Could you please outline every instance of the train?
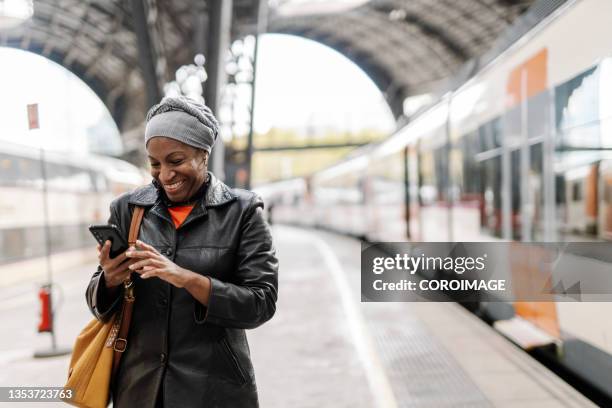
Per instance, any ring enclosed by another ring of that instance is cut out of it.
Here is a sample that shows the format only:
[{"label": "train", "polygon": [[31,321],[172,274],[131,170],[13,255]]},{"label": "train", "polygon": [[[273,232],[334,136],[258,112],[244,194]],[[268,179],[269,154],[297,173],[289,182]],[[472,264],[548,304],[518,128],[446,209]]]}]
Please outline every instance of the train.
[{"label": "train", "polygon": [[41,150],[9,142],[1,142],[0,147],[0,265],[3,269],[20,261],[35,259],[50,254],[59,254],[67,251],[96,246],[88,230],[88,225],[106,222],[110,203],[114,197],[145,183],[146,179],[142,170],[125,161],[110,157],[95,155],[83,155],[79,156]]},{"label": "train", "polygon": [[[609,242],[612,238],[612,41],[612,2],[604,0],[567,1],[515,41],[457,87],[446,93],[383,141],[357,150],[337,164],[308,176],[264,185],[257,189],[272,210],[270,216],[272,223],[289,223],[330,229],[374,242],[518,242],[536,245],[547,242]],[[560,302],[552,296],[550,302],[509,302],[510,312],[496,304],[478,304],[479,312],[487,315],[498,329],[526,349],[551,346],[563,366],[607,396],[612,394],[612,302]],[[595,270],[608,283],[612,283],[612,263],[584,255],[578,257],[582,270]],[[522,268],[511,276],[528,285],[534,272],[520,262],[514,262],[509,268]]]}]

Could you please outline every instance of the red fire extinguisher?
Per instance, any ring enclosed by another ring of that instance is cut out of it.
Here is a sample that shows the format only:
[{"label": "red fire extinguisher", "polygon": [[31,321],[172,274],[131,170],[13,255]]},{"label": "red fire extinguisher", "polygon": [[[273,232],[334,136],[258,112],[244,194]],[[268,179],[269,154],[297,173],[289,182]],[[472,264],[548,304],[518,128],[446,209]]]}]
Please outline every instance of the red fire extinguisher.
[{"label": "red fire extinguisher", "polygon": [[53,319],[52,316],[51,291],[51,285],[42,285],[39,291],[38,296],[41,304],[41,308],[40,321],[38,325],[38,332],[52,332]]}]

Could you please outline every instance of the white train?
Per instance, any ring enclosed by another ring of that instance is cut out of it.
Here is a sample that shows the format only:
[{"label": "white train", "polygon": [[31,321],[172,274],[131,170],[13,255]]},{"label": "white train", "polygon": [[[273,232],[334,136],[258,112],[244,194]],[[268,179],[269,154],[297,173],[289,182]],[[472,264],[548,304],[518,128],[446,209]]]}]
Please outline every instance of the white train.
[{"label": "white train", "polygon": [[[386,140],[367,151],[301,181],[265,186],[260,191],[273,206],[273,221],[329,228],[375,241],[518,241],[529,242],[574,241],[604,241],[612,239],[612,40],[612,0],[583,0],[567,2],[494,59],[455,91],[450,92]],[[513,302],[511,316],[500,314],[494,305],[481,304],[482,310],[497,321],[496,326],[526,348],[547,344],[554,345],[563,364],[605,394],[612,395],[612,302],[555,302],[552,297],[550,302]],[[509,261],[513,279],[531,285],[537,269],[517,258]],[[581,266],[612,282],[612,264],[583,256]]]},{"label": "white train", "polygon": [[43,189],[43,170],[46,175],[48,219],[51,252],[55,253],[85,247],[91,247],[95,244],[88,231],[88,226],[93,223],[106,223],[109,205],[112,199],[121,193],[134,188],[144,183],[143,173],[136,167],[126,162],[108,157],[96,156],[86,156],[80,157],[48,152],[44,153],[44,167],[39,150],[3,142],[0,146],[0,266],[45,255],[46,246],[45,235],[45,215]]}]

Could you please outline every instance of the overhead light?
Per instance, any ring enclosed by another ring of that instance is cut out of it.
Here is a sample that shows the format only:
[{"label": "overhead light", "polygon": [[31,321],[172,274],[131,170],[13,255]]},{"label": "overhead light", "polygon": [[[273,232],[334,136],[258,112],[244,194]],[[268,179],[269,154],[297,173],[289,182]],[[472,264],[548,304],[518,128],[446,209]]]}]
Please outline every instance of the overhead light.
[{"label": "overhead light", "polygon": [[403,9],[399,8],[401,9],[396,9],[392,10],[389,14],[389,19],[393,21],[399,21],[405,19],[407,15],[407,12]]},{"label": "overhead light", "polygon": [[279,4],[273,8],[277,15],[289,17],[292,16],[314,15],[329,14],[336,14],[348,11],[366,3],[370,0],[290,0]]},{"label": "overhead light", "polygon": [[33,14],[33,0],[0,0],[0,29],[8,29],[16,27],[28,20]]}]

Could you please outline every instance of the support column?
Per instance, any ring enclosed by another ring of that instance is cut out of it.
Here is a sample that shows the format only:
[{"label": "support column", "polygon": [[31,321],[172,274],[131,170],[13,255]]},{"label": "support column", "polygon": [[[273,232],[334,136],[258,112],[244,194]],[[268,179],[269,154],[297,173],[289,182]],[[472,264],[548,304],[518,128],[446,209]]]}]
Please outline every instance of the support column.
[{"label": "support column", "polygon": [[256,90],[257,67],[259,43],[261,35],[267,31],[267,16],[268,10],[267,8],[268,0],[258,0],[256,31],[255,36],[255,45],[253,63],[250,109],[250,128],[247,143],[246,161],[247,173],[246,188],[250,190],[252,179],[252,158],[254,151],[253,145],[254,131],[255,94]]},{"label": "support column", "polygon": [[[232,0],[212,0],[208,2],[209,7],[208,12],[208,31],[206,61],[206,67],[208,78],[205,84],[204,95],[206,104],[210,107],[214,114],[218,117],[218,110],[220,106],[222,91],[226,81],[225,64],[225,56],[230,44],[233,3]],[[221,180],[225,180],[224,157],[224,148],[221,140],[217,140],[217,142],[209,160],[209,169]]]},{"label": "support column", "polygon": [[133,15],[134,29],[136,34],[140,67],[146,87],[146,96],[147,110],[152,106],[160,101],[161,97],[161,91],[159,85],[156,69],[157,62],[151,37],[149,31],[147,19],[147,12],[143,0],[131,0],[131,6]]}]

